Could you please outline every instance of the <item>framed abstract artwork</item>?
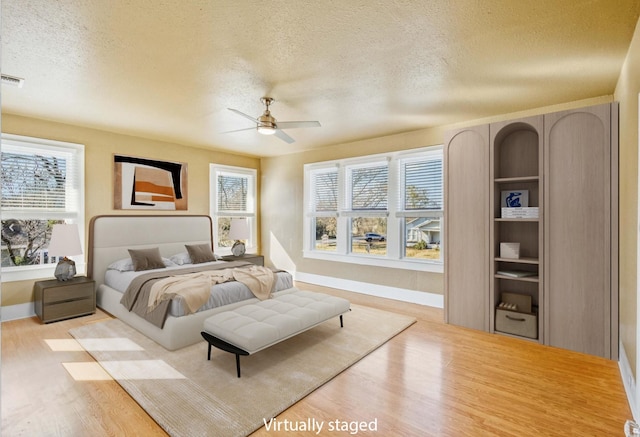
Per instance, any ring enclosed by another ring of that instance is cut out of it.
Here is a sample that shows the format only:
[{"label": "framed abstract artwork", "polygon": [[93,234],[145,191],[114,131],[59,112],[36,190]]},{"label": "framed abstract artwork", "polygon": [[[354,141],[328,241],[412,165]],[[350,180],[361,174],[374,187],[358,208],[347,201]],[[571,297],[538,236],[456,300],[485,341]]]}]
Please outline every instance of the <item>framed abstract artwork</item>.
[{"label": "framed abstract artwork", "polygon": [[507,191],[501,191],[501,207],[514,208],[525,207],[529,207],[529,194],[528,190],[511,190]]},{"label": "framed abstract artwork", "polygon": [[123,210],[139,209],[144,210],[187,210],[188,199],[187,194],[187,164],[126,156],[114,155],[114,209]]}]

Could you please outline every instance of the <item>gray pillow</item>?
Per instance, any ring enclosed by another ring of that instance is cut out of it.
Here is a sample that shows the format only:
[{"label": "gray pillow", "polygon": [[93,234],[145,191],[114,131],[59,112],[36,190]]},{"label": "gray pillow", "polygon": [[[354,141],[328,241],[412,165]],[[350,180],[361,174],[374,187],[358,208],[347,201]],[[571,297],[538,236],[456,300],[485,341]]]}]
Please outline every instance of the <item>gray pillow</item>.
[{"label": "gray pillow", "polygon": [[[136,271],[134,269],[133,261],[130,257],[124,259],[118,260],[114,262],[107,267],[107,270],[116,270],[122,272]],[[162,259],[165,267],[172,267],[177,264],[170,259],[162,257]],[[186,257],[188,255],[185,253]]]},{"label": "gray pillow", "polygon": [[194,264],[215,261],[215,257],[213,252],[209,244],[199,244],[197,245],[185,245],[188,253],[191,260]]},{"label": "gray pillow", "polygon": [[165,268],[165,265],[160,254],[159,248],[155,248],[132,250],[133,249],[128,249],[135,271],[139,271],[163,268]]}]

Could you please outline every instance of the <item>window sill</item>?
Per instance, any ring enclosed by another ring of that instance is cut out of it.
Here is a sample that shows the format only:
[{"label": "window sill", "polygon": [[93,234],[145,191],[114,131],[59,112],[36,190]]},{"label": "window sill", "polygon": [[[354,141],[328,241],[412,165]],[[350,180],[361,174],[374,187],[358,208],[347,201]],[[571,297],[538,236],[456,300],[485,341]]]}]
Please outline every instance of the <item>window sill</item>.
[{"label": "window sill", "polygon": [[[3,268],[1,274],[1,283],[44,279],[54,279],[56,264],[51,264],[44,266],[35,266],[13,267]],[[76,262],[76,275],[85,275],[86,271],[85,263]]]},{"label": "window sill", "polygon": [[428,261],[421,261],[409,259],[390,259],[373,256],[359,255],[348,255],[315,251],[304,251],[303,256],[305,258],[329,261],[381,267],[439,273],[444,271],[442,262]]}]

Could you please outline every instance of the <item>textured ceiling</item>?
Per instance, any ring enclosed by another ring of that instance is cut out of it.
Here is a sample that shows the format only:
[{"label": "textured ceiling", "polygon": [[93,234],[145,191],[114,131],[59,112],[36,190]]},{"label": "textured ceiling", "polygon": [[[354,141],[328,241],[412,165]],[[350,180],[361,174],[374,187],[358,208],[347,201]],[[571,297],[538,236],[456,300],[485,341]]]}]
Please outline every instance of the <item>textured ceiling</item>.
[{"label": "textured ceiling", "polygon": [[[222,149],[259,156],[271,156],[599,96],[612,94],[640,12],[639,0],[521,0],[347,0],[288,1],[238,0],[2,0],[2,73],[27,79],[22,89],[3,86],[1,111],[183,144]],[[262,113],[261,96],[275,97],[272,113],[279,121],[319,120],[323,127],[286,130],[297,141],[290,146],[277,138],[259,135],[255,130],[224,134],[220,132],[251,127],[251,122],[226,109],[233,108],[257,117]]]}]

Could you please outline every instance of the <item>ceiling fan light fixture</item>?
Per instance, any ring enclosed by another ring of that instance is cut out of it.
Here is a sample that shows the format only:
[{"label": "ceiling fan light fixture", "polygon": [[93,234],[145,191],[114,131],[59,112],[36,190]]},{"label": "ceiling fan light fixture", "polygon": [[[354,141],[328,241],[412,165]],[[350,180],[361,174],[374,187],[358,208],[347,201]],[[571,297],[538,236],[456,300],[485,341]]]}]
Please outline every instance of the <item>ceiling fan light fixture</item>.
[{"label": "ceiling fan light fixture", "polygon": [[276,133],[276,129],[272,126],[266,125],[261,125],[257,127],[257,129],[260,134],[267,135],[272,135]]}]

